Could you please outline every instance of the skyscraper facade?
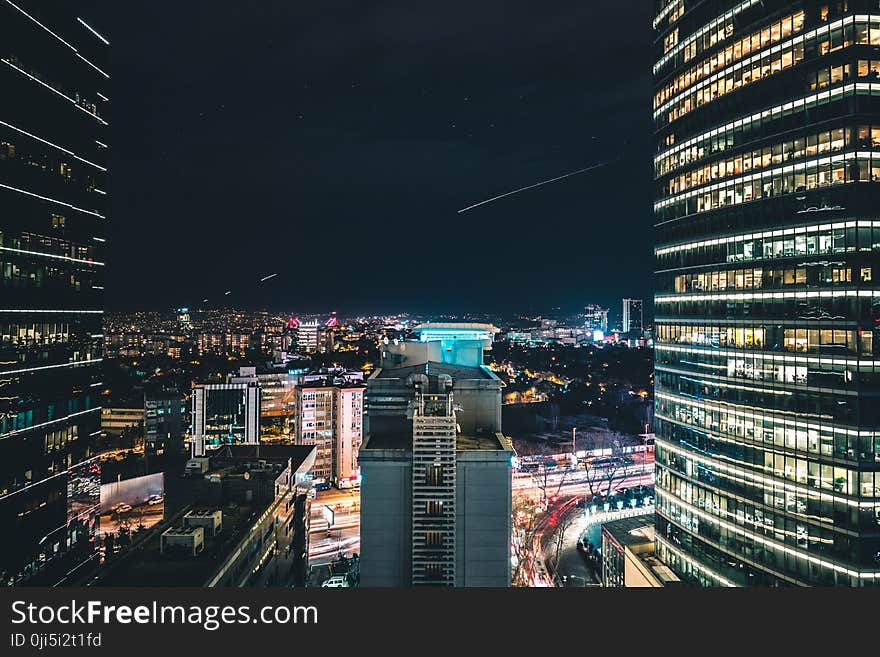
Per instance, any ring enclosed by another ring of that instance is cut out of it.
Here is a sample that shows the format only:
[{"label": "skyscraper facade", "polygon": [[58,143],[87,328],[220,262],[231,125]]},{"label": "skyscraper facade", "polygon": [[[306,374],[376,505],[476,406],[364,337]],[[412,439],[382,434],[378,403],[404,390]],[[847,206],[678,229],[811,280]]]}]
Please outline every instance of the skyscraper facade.
[{"label": "skyscraper facade", "polygon": [[0,582],[12,585],[33,582],[59,564],[89,552],[97,521],[96,464],[91,462],[90,440],[99,433],[101,409],[102,312],[105,253],[108,105],[107,40],[94,25],[102,17],[85,15],[79,2],[25,3],[9,0],[0,4],[0,43],[0,218],[0,521],[5,533],[0,549]]},{"label": "skyscraper facade", "polygon": [[875,585],[880,583],[880,333],[880,152],[880,38],[880,7],[875,0],[663,0],[657,3],[654,115],[656,130],[656,396],[657,554],[686,581],[713,586],[764,585]]},{"label": "skyscraper facade", "polygon": [[316,483],[331,483],[341,488],[352,487],[358,484],[358,451],[361,447],[363,427],[363,403],[364,385],[355,383],[335,382],[329,379],[300,384],[295,389],[295,419],[296,445],[316,445],[316,456],[312,471]]},{"label": "skyscraper facade", "polygon": [[622,303],[622,329],[624,333],[635,332],[639,332],[643,330],[643,303],[642,299],[623,298]]}]

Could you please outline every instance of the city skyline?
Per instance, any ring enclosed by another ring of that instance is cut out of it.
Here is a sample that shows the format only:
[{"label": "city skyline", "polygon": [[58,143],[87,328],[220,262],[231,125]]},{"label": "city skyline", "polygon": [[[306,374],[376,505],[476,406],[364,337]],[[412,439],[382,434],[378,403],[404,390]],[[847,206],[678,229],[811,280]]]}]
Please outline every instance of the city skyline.
[{"label": "city skyline", "polygon": [[102,0],[5,0],[0,143],[0,521],[9,534],[0,551],[1,587],[488,588],[874,587],[880,584],[880,264],[880,7],[877,0],[624,0],[611,6],[562,5],[540,10],[524,0],[415,9],[399,0],[366,7],[351,0],[331,0],[317,7],[270,0],[251,6],[193,0],[171,16],[156,6],[117,6]]}]

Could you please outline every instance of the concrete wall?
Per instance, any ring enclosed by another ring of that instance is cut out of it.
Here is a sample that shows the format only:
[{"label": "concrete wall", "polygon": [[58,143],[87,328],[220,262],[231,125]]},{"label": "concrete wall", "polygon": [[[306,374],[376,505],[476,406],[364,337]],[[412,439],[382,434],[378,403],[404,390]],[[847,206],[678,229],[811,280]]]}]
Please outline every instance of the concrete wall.
[{"label": "concrete wall", "polygon": [[624,550],[624,586],[628,588],[639,588],[644,587],[657,588],[663,586],[662,582],[652,573],[650,568],[639,556],[643,554],[653,554],[653,542],[631,546],[627,546]]},{"label": "concrete wall", "polygon": [[511,575],[510,546],[511,528],[511,492],[510,453],[497,451],[462,451],[458,453],[457,472],[456,587],[510,587]]},{"label": "concrete wall", "polygon": [[463,434],[471,434],[493,433],[501,431],[501,389],[504,383],[495,377],[491,379],[455,379],[453,386],[454,400],[456,404],[461,406],[461,410],[456,413],[457,420]]},{"label": "concrete wall", "polygon": [[359,455],[362,478],[361,489],[361,556],[360,587],[409,587],[411,583],[411,553],[410,549],[412,504],[411,497],[411,481],[412,473],[410,457],[403,450],[362,450]]}]

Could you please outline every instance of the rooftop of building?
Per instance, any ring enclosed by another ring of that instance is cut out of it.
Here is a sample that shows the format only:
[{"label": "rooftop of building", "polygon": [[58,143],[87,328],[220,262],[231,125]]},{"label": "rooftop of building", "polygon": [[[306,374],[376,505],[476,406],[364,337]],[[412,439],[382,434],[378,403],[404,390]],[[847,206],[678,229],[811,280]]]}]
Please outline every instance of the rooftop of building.
[{"label": "rooftop of building", "polygon": [[662,583],[664,587],[671,586],[682,585],[681,579],[666,565],[651,553],[639,554],[638,557],[650,570],[654,576]]},{"label": "rooftop of building", "polygon": [[467,333],[478,332],[490,334],[500,333],[500,329],[491,324],[485,323],[461,322],[423,322],[412,327],[413,331],[418,333],[424,331],[428,332],[433,331],[448,333],[459,331],[463,334]]},{"label": "rooftop of building", "polygon": [[332,375],[322,375],[320,379],[306,380],[299,383],[297,387],[302,390],[310,389],[333,388],[343,388],[347,389],[366,388],[366,382],[354,380],[349,380]]},{"label": "rooftop of building", "polygon": [[109,563],[101,575],[98,584],[102,586],[184,586],[201,587],[225,560],[259,516],[267,507],[268,503],[251,503],[222,506],[223,520],[223,529],[216,537],[207,531],[204,536],[205,545],[202,553],[195,557],[171,553],[160,554],[161,535],[167,528],[182,526],[182,516],[171,523],[163,523],[153,529],[150,538],[143,544],[121,555],[118,561]]},{"label": "rooftop of building", "polygon": [[[239,543],[256,520],[275,500],[264,500],[225,502],[210,503],[211,493],[207,480],[199,479],[188,500],[198,500],[150,530],[151,534],[143,544],[119,556],[118,561],[108,564],[98,584],[108,586],[202,586]],[[314,458],[315,446],[279,445],[227,445],[211,455],[211,467],[208,474],[224,477],[244,472],[254,473],[254,465],[264,460],[268,466],[257,476],[273,478],[286,467],[288,459],[294,472],[302,468],[310,468]],[[197,557],[160,553],[161,534],[170,527],[182,527],[184,515],[190,512],[206,515],[217,510],[222,511],[223,530],[215,537],[206,531],[204,551]]]},{"label": "rooftop of building", "polygon": [[239,376],[235,376],[236,381],[218,381],[198,383],[194,383],[192,386],[193,389],[218,390],[231,390],[238,389],[243,390],[250,387],[259,387],[259,381],[255,378],[251,379]]},{"label": "rooftop of building", "polygon": [[654,542],[654,516],[651,512],[642,515],[624,518],[602,524],[602,531],[607,533],[618,543],[623,547]]},{"label": "rooftop of building", "polygon": [[292,470],[296,471],[311,455],[315,448],[310,445],[267,444],[247,445],[240,444],[238,445],[227,445],[211,454],[211,472],[243,466],[246,462],[263,460],[270,462],[286,463],[290,459]]},{"label": "rooftop of building", "polygon": [[[371,432],[362,445],[360,451],[379,450],[411,450],[413,437],[411,420],[400,416],[377,416],[371,420]],[[486,432],[484,433],[458,434],[456,440],[456,448],[460,451],[484,451],[509,450],[506,439],[500,434]]]},{"label": "rooftop of building", "polygon": [[383,367],[375,371],[370,379],[405,379],[411,374],[425,374],[429,376],[448,375],[452,377],[454,381],[464,379],[479,379],[490,380],[497,378],[485,366],[471,366],[434,362],[430,361],[422,364],[399,367]]}]

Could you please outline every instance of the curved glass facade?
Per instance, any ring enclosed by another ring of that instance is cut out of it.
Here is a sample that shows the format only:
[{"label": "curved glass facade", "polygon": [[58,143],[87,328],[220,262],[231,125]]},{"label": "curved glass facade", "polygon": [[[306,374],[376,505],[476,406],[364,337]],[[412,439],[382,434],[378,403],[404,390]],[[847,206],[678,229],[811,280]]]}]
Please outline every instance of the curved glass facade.
[{"label": "curved glass facade", "polygon": [[0,546],[0,582],[5,585],[31,583],[54,584],[53,571],[65,572],[92,554],[97,507],[97,464],[91,461],[90,441],[99,433],[102,343],[102,304],[105,261],[108,105],[107,39],[92,25],[82,2],[19,2],[0,0],[0,89],[0,377],[0,524],[6,532]]},{"label": "curved glass facade", "polygon": [[656,293],[655,302],[657,554],[685,580],[706,586],[781,585],[871,586],[880,584],[880,7],[875,0],[659,0],[655,14],[655,164]]}]

